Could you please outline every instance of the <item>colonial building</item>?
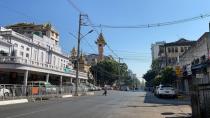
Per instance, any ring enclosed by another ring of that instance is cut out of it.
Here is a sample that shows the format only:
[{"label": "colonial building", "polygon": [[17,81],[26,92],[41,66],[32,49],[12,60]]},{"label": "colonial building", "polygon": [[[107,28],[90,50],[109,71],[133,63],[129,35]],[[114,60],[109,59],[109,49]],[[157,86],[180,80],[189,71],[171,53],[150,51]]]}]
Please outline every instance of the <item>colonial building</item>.
[{"label": "colonial building", "polygon": [[[37,27],[45,26],[46,25],[37,26],[33,24],[21,24],[23,25],[17,24],[19,25],[15,25],[7,26],[13,29],[9,29],[1,27],[0,32],[0,50],[2,50],[0,56],[0,83],[9,84],[22,84],[27,85],[27,81],[36,80],[40,80],[49,81],[54,84],[62,84],[62,81],[72,81],[75,77],[75,69],[74,71],[72,65],[69,60],[69,56],[61,51],[59,44],[59,35],[52,29],[38,28]],[[82,80],[87,80],[87,73],[81,72],[80,71],[79,78]],[[47,29],[52,32],[50,34],[47,30]],[[51,34],[53,31],[55,34]]]},{"label": "colonial building", "polygon": [[159,55],[158,59],[161,64],[162,67],[169,66],[174,67],[176,66],[179,59],[179,56],[183,54],[185,52],[192,46],[195,44],[195,41],[190,41],[182,38],[182,39],[179,40],[174,42],[168,43],[163,44],[165,45],[160,45]]},{"label": "colonial building", "polygon": [[158,59],[164,55],[160,55],[163,54],[164,50],[163,46],[164,46],[166,42],[164,41],[160,41],[162,42],[156,42],[156,43],[151,45],[152,61]]},{"label": "colonial building", "polygon": [[210,41],[210,37],[209,39],[210,33],[206,32],[199,38],[194,46],[193,46],[186,52],[182,55],[180,57],[179,65],[182,69],[182,76],[181,80],[184,92],[191,95],[192,106],[192,110],[193,116],[198,117],[202,116],[203,117],[207,117],[208,114],[209,116],[209,112],[210,108],[208,107],[210,103],[209,99],[210,99],[209,93],[210,83],[210,65],[209,61],[210,55],[209,57]]}]

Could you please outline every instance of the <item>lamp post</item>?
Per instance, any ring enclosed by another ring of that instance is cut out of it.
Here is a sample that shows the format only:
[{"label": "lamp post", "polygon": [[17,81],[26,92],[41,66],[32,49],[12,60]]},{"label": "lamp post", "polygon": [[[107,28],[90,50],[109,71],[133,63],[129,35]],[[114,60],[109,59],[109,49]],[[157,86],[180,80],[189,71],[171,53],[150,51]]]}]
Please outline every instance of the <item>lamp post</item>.
[{"label": "lamp post", "polygon": [[78,36],[77,51],[77,57],[76,61],[77,59],[76,64],[77,64],[76,73],[76,84],[75,88],[76,86],[75,90],[75,94],[73,95],[78,96],[78,85],[79,83],[78,84],[79,80],[78,82],[79,78],[79,62],[80,48],[80,43],[81,39],[85,37],[87,35],[93,32],[93,30],[91,30],[86,34],[81,37],[81,32],[82,20],[82,16],[85,16],[81,14],[79,14],[79,25]]}]

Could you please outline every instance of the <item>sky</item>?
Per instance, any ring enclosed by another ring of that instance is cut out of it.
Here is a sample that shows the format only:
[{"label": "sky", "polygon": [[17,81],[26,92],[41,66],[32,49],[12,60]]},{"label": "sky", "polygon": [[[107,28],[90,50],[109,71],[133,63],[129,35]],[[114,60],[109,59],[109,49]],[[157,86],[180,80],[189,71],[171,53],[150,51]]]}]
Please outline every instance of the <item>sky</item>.
[{"label": "sky", "polygon": [[[140,25],[164,22],[178,20],[197,16],[210,13],[210,0],[143,0],[71,0],[83,13],[87,14],[92,23],[98,25],[102,24],[107,25],[121,26],[134,25]],[[96,28],[99,33],[102,32],[108,44],[118,57],[125,58],[120,61],[127,63],[128,67],[140,78],[150,68],[151,62],[151,44],[160,41],[172,42],[181,38],[185,38],[191,40],[196,40],[205,32],[209,32],[209,25],[210,17],[204,19],[166,26],[161,27],[132,29],[118,29]],[[72,48],[76,47],[77,41],[70,33],[77,36],[78,28],[78,20],[79,12],[72,7],[67,0],[0,0],[0,26],[4,26],[20,22],[33,22],[39,24],[46,23],[50,23],[60,32],[60,45],[65,52],[69,53]],[[98,32],[94,32],[87,35],[81,42],[81,48],[83,52],[87,54],[92,53],[97,53],[97,47],[95,43],[98,36]],[[93,28],[88,26],[82,26],[81,33],[85,34]],[[105,50],[105,55],[112,55],[115,57],[110,49],[106,45]]]}]

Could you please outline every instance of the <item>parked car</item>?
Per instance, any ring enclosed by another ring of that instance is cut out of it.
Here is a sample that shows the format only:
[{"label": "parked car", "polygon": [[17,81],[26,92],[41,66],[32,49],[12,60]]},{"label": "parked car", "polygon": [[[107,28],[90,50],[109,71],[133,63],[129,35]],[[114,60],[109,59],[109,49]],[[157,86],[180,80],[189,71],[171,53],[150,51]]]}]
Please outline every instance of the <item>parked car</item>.
[{"label": "parked car", "polygon": [[57,87],[56,86],[51,84],[51,83],[43,81],[29,81],[28,84],[29,87],[39,87],[39,92],[41,89],[42,94],[45,93],[50,94],[55,93],[53,94],[57,93]]},{"label": "parked car", "polygon": [[159,97],[171,97],[175,98],[177,95],[175,88],[174,88],[170,85],[159,85],[158,89],[157,87],[156,95]]},{"label": "parked car", "polygon": [[10,95],[10,90],[6,88],[0,88],[0,96],[6,96],[6,97]]}]

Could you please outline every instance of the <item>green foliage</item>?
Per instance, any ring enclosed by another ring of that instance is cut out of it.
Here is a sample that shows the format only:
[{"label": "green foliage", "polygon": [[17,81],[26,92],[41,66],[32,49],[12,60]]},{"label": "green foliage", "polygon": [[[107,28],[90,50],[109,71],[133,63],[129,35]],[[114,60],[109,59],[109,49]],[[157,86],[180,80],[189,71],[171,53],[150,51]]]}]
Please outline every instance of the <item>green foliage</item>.
[{"label": "green foliage", "polygon": [[160,72],[161,68],[160,62],[156,59],[155,61],[154,59],[151,65],[151,69],[157,73],[158,74]]},{"label": "green foliage", "polygon": [[143,77],[147,82],[151,82],[156,76],[157,75],[155,71],[153,70],[148,70],[147,73],[144,74]]},{"label": "green foliage", "polygon": [[[115,84],[120,85],[124,85],[132,87],[133,85],[134,82],[136,87],[140,85],[140,82],[136,77],[134,78],[131,77],[132,73],[131,75],[128,74],[133,72],[132,71],[128,71],[128,66],[124,63],[118,63],[117,61],[113,60],[105,60],[100,62],[95,65],[93,65],[90,69],[91,72],[94,77],[97,78],[96,83],[97,81],[97,85],[101,85],[102,86],[106,84],[111,85]],[[120,71],[120,75],[119,77],[119,73]]]},{"label": "green foliage", "polygon": [[[90,68],[91,72],[94,76],[95,78],[97,75],[97,84],[102,85],[107,84],[111,85],[115,83],[119,78],[118,73],[119,75],[119,71],[120,71],[124,72],[128,71],[123,69],[127,69],[127,65],[125,64],[122,65],[121,68],[120,65],[117,61],[113,60],[105,60],[100,62],[95,65],[94,65]],[[120,70],[119,70],[119,66],[120,68]]]},{"label": "green foliage", "polygon": [[177,79],[175,71],[174,72],[173,68],[169,67],[167,67],[163,69],[160,74],[162,79],[161,83],[164,84],[171,84],[171,85],[175,83],[176,79]]},{"label": "green foliage", "polygon": [[171,84],[171,85],[175,83],[176,79],[177,78],[174,70],[172,69],[174,68],[169,67],[161,68],[161,66],[158,60],[154,60],[152,63],[151,68],[151,70],[148,70],[147,73],[144,74],[143,77],[147,82],[146,81],[146,86],[156,86],[160,84]]},{"label": "green foliage", "polygon": [[153,86],[157,86],[160,85],[163,79],[161,76],[156,76],[155,79],[152,80],[152,84]]}]

